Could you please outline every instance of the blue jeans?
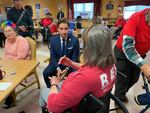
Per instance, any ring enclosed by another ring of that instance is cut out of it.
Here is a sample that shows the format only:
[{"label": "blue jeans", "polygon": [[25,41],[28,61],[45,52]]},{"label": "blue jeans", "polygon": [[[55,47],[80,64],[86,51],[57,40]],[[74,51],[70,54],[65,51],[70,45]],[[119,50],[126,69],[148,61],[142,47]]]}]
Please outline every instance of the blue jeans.
[{"label": "blue jeans", "polygon": [[[49,95],[50,89],[51,88],[44,87],[46,88],[42,88],[40,92],[39,101],[39,105],[42,107],[47,105],[47,100]],[[63,82],[60,82],[58,85],[58,89],[59,87],[58,92],[61,90],[61,86]]]}]

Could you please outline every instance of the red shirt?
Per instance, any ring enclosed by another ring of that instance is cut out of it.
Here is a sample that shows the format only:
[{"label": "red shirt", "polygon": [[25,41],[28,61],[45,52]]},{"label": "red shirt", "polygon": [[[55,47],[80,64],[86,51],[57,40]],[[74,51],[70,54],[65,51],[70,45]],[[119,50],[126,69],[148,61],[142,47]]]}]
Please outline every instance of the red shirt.
[{"label": "red shirt", "polygon": [[54,32],[58,32],[57,29],[57,25],[56,25],[52,23],[50,27],[50,30],[53,35]]},{"label": "red shirt", "polygon": [[120,36],[117,41],[117,44],[116,44],[118,48],[120,48],[122,51],[122,44],[123,36],[126,35],[131,37],[135,39],[135,48],[140,55],[142,56],[144,55],[149,51],[150,47],[150,26],[147,24],[146,19],[146,13],[148,9],[144,9],[146,10],[143,10],[139,12],[133,14],[128,21],[124,27],[122,31]]},{"label": "red shirt", "polygon": [[125,23],[126,25],[126,20],[123,18],[118,18],[116,21],[115,26],[118,27],[124,27]]},{"label": "red shirt", "polygon": [[46,27],[52,24],[52,20],[48,18],[45,18],[41,20],[42,25],[45,27]]},{"label": "red shirt", "polygon": [[83,66],[77,71],[73,73],[71,73],[63,83],[61,89],[61,90],[58,94],[54,93],[49,95],[48,98],[47,109],[48,107],[49,111],[56,113],[60,113],[68,108],[73,108],[74,113],[77,113],[76,109],[78,104],[84,96],[90,92],[95,96],[97,97],[101,97],[105,94],[111,90],[115,82],[116,74],[116,70],[115,66],[112,66],[106,69],[104,69],[96,67]]}]

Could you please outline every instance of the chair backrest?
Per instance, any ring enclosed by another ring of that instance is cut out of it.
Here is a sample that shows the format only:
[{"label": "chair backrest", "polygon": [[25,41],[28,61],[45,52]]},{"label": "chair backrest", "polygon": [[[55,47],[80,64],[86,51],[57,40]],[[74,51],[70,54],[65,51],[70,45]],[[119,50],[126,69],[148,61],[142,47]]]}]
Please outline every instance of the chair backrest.
[{"label": "chair backrest", "polygon": [[110,98],[109,94],[110,96],[111,91],[109,92],[104,96],[100,98],[98,98],[92,95],[91,93],[85,96],[81,101],[79,105],[78,113],[108,113],[109,111]]},{"label": "chair backrest", "polygon": [[29,44],[31,53],[30,58],[32,59],[36,59],[36,43],[33,39],[29,37],[25,37],[27,40]]}]

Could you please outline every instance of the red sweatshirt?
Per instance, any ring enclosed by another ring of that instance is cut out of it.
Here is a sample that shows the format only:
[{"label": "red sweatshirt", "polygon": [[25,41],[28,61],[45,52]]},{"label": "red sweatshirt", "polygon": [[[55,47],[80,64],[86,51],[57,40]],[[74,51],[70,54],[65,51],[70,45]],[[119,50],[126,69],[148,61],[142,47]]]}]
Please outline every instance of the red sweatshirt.
[{"label": "red sweatshirt", "polygon": [[124,27],[125,23],[126,25],[126,20],[123,18],[118,18],[116,21],[115,26],[118,27]]},{"label": "red sweatshirt", "polygon": [[49,110],[50,111],[56,113],[60,113],[65,110],[69,108],[72,108],[74,113],[77,113],[77,109],[75,109],[83,97],[90,92],[95,96],[97,97],[101,97],[109,91],[111,90],[115,82],[116,74],[116,70],[115,66],[112,66],[106,69],[95,67],[84,66],[79,69],[79,70],[75,72],[70,74],[66,80],[64,81],[62,85],[61,90],[58,94],[54,93],[49,95],[48,100],[47,107]]},{"label": "red sweatshirt", "polygon": [[41,21],[42,25],[45,27],[46,27],[52,24],[52,20],[48,18],[43,18]]},{"label": "red sweatshirt", "polygon": [[117,41],[117,44],[116,44],[118,48],[120,48],[122,51],[122,44],[123,36],[125,36],[126,35],[131,37],[135,39],[135,47],[138,53],[142,56],[146,54],[149,51],[150,47],[150,27],[146,21],[146,14],[148,10],[149,9],[144,9],[146,10],[143,10],[139,12],[133,14],[128,21],[124,27],[122,31],[120,36]]}]

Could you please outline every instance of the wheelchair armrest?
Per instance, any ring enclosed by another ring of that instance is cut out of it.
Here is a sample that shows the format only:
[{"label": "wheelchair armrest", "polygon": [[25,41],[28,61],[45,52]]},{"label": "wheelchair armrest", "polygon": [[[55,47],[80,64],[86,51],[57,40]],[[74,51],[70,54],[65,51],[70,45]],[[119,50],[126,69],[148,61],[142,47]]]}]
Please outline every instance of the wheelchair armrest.
[{"label": "wheelchair armrest", "polygon": [[[128,109],[126,107],[119,98],[112,94],[110,94],[110,98],[114,101],[117,106],[119,106],[119,110],[120,108],[123,112],[124,113],[129,113]],[[110,111],[112,111],[111,109]]]},{"label": "wheelchair armrest", "polygon": [[94,96],[90,93],[90,94],[87,95],[87,97],[92,99],[93,101],[101,106],[105,105],[104,104],[101,100]]},{"label": "wheelchair armrest", "polygon": [[125,78],[127,78],[127,76],[119,71],[117,71],[117,74]]}]

